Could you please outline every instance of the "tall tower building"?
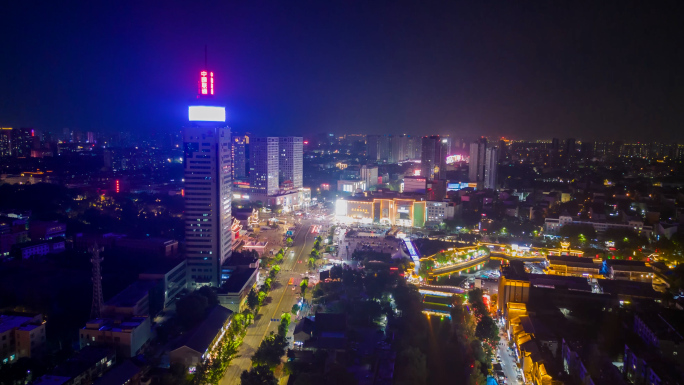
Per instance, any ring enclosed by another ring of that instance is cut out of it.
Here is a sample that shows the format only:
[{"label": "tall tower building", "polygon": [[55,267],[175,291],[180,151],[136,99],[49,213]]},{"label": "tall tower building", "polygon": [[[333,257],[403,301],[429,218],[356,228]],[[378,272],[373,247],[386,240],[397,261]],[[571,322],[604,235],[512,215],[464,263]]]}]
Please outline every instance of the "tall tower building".
[{"label": "tall tower building", "polygon": [[205,285],[217,286],[221,284],[220,276],[222,264],[231,256],[233,242],[231,228],[232,223],[231,206],[232,175],[231,134],[230,129],[225,123],[225,108],[213,105],[214,87],[213,72],[202,71],[200,75],[198,103],[189,107],[189,126],[183,130],[184,154],[184,170],[185,224],[187,265],[190,287],[197,287]]},{"label": "tall tower building", "polygon": [[282,184],[287,181],[291,181],[295,190],[303,187],[303,137],[279,137],[279,159],[278,163],[279,173],[279,183]]},{"label": "tall tower building", "polygon": [[498,167],[499,161],[499,151],[496,147],[486,148],[486,153],[484,165],[484,189],[491,189],[495,190],[497,187]]},{"label": "tall tower building", "polygon": [[446,142],[439,136],[427,136],[422,138],[421,165],[421,175],[428,179],[444,179],[446,171]]},{"label": "tall tower building", "polygon": [[487,140],[482,138],[470,144],[469,165],[469,182],[481,184],[484,180],[485,176],[484,175],[486,158]]},{"label": "tall tower building", "polygon": [[249,148],[250,156],[250,173],[249,178],[251,190],[256,194],[267,195],[275,195],[279,190],[279,137],[261,137],[259,138],[250,138]]},{"label": "tall tower building", "polygon": [[247,137],[243,135],[232,135],[232,141],[231,139],[232,146],[231,150],[233,162],[233,179],[237,179],[246,178],[247,174],[247,159],[246,155]]}]

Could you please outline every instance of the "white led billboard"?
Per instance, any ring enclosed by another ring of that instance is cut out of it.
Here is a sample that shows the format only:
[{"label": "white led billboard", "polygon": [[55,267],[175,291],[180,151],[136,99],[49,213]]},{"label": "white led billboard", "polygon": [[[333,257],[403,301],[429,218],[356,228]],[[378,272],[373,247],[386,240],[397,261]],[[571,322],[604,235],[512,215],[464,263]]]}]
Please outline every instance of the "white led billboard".
[{"label": "white led billboard", "polygon": [[196,121],[219,122],[225,122],[226,118],[225,107],[205,106],[189,106],[189,121]]}]

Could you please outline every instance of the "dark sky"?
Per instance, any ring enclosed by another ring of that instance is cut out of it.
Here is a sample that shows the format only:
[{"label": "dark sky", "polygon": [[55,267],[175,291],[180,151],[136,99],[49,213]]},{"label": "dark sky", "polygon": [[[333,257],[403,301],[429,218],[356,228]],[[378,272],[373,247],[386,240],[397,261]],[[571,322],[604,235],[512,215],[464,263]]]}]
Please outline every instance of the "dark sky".
[{"label": "dark sky", "polygon": [[316,0],[310,2],[249,0],[205,2],[185,1],[78,1],[11,1],[0,9],[0,126],[28,126],[43,130],[61,130],[64,126],[84,130],[133,131],[174,130],[184,126],[188,104],[196,93],[197,75],[204,65],[204,45],[209,46],[209,66],[216,74],[216,90],[227,106],[229,123],[235,130],[266,134],[306,134],[317,132],[500,135],[516,138],[576,137],[581,139],[666,140],[684,141],[684,1],[446,1],[430,2]]}]

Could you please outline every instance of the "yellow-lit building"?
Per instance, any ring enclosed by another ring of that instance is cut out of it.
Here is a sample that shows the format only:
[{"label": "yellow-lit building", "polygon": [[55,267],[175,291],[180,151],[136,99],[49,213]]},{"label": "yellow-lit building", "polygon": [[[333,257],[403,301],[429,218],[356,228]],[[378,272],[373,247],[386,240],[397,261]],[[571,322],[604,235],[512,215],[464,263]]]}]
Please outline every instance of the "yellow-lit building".
[{"label": "yellow-lit building", "polygon": [[336,216],[339,218],[346,218],[351,221],[355,221],[365,223],[376,223],[408,227],[424,227],[426,219],[426,202],[417,199],[400,197],[384,198],[377,198],[370,196],[365,197],[354,197],[339,199],[336,204]]},{"label": "yellow-lit building", "polygon": [[[512,264],[508,266],[502,267],[502,273],[499,279],[498,298],[498,308],[502,310],[507,310],[507,303],[512,302],[523,303],[527,303],[529,300],[530,282],[528,276],[524,271],[524,267],[522,265]],[[504,314],[507,318],[509,317],[505,314]]]},{"label": "yellow-lit building", "polygon": [[571,256],[556,256],[550,255],[547,257],[549,264],[546,274],[568,276],[591,278],[604,278],[604,275],[600,272],[603,265],[603,261],[599,259],[586,258]]},{"label": "yellow-lit building", "polygon": [[540,344],[535,335],[535,330],[524,303],[509,302],[506,309],[508,315],[507,322],[509,338],[515,343],[516,352],[519,360],[524,382],[536,385],[562,385],[563,382],[553,378],[549,372],[548,363],[545,359],[541,349]]}]

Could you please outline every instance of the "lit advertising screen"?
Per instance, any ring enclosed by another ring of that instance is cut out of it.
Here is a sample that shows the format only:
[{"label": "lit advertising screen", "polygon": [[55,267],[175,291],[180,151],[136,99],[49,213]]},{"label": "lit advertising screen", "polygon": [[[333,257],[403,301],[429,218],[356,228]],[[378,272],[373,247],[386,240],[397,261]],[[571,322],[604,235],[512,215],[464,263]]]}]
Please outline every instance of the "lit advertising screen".
[{"label": "lit advertising screen", "polygon": [[189,106],[189,121],[196,121],[219,122],[225,122],[226,118],[225,107],[205,106]]}]

